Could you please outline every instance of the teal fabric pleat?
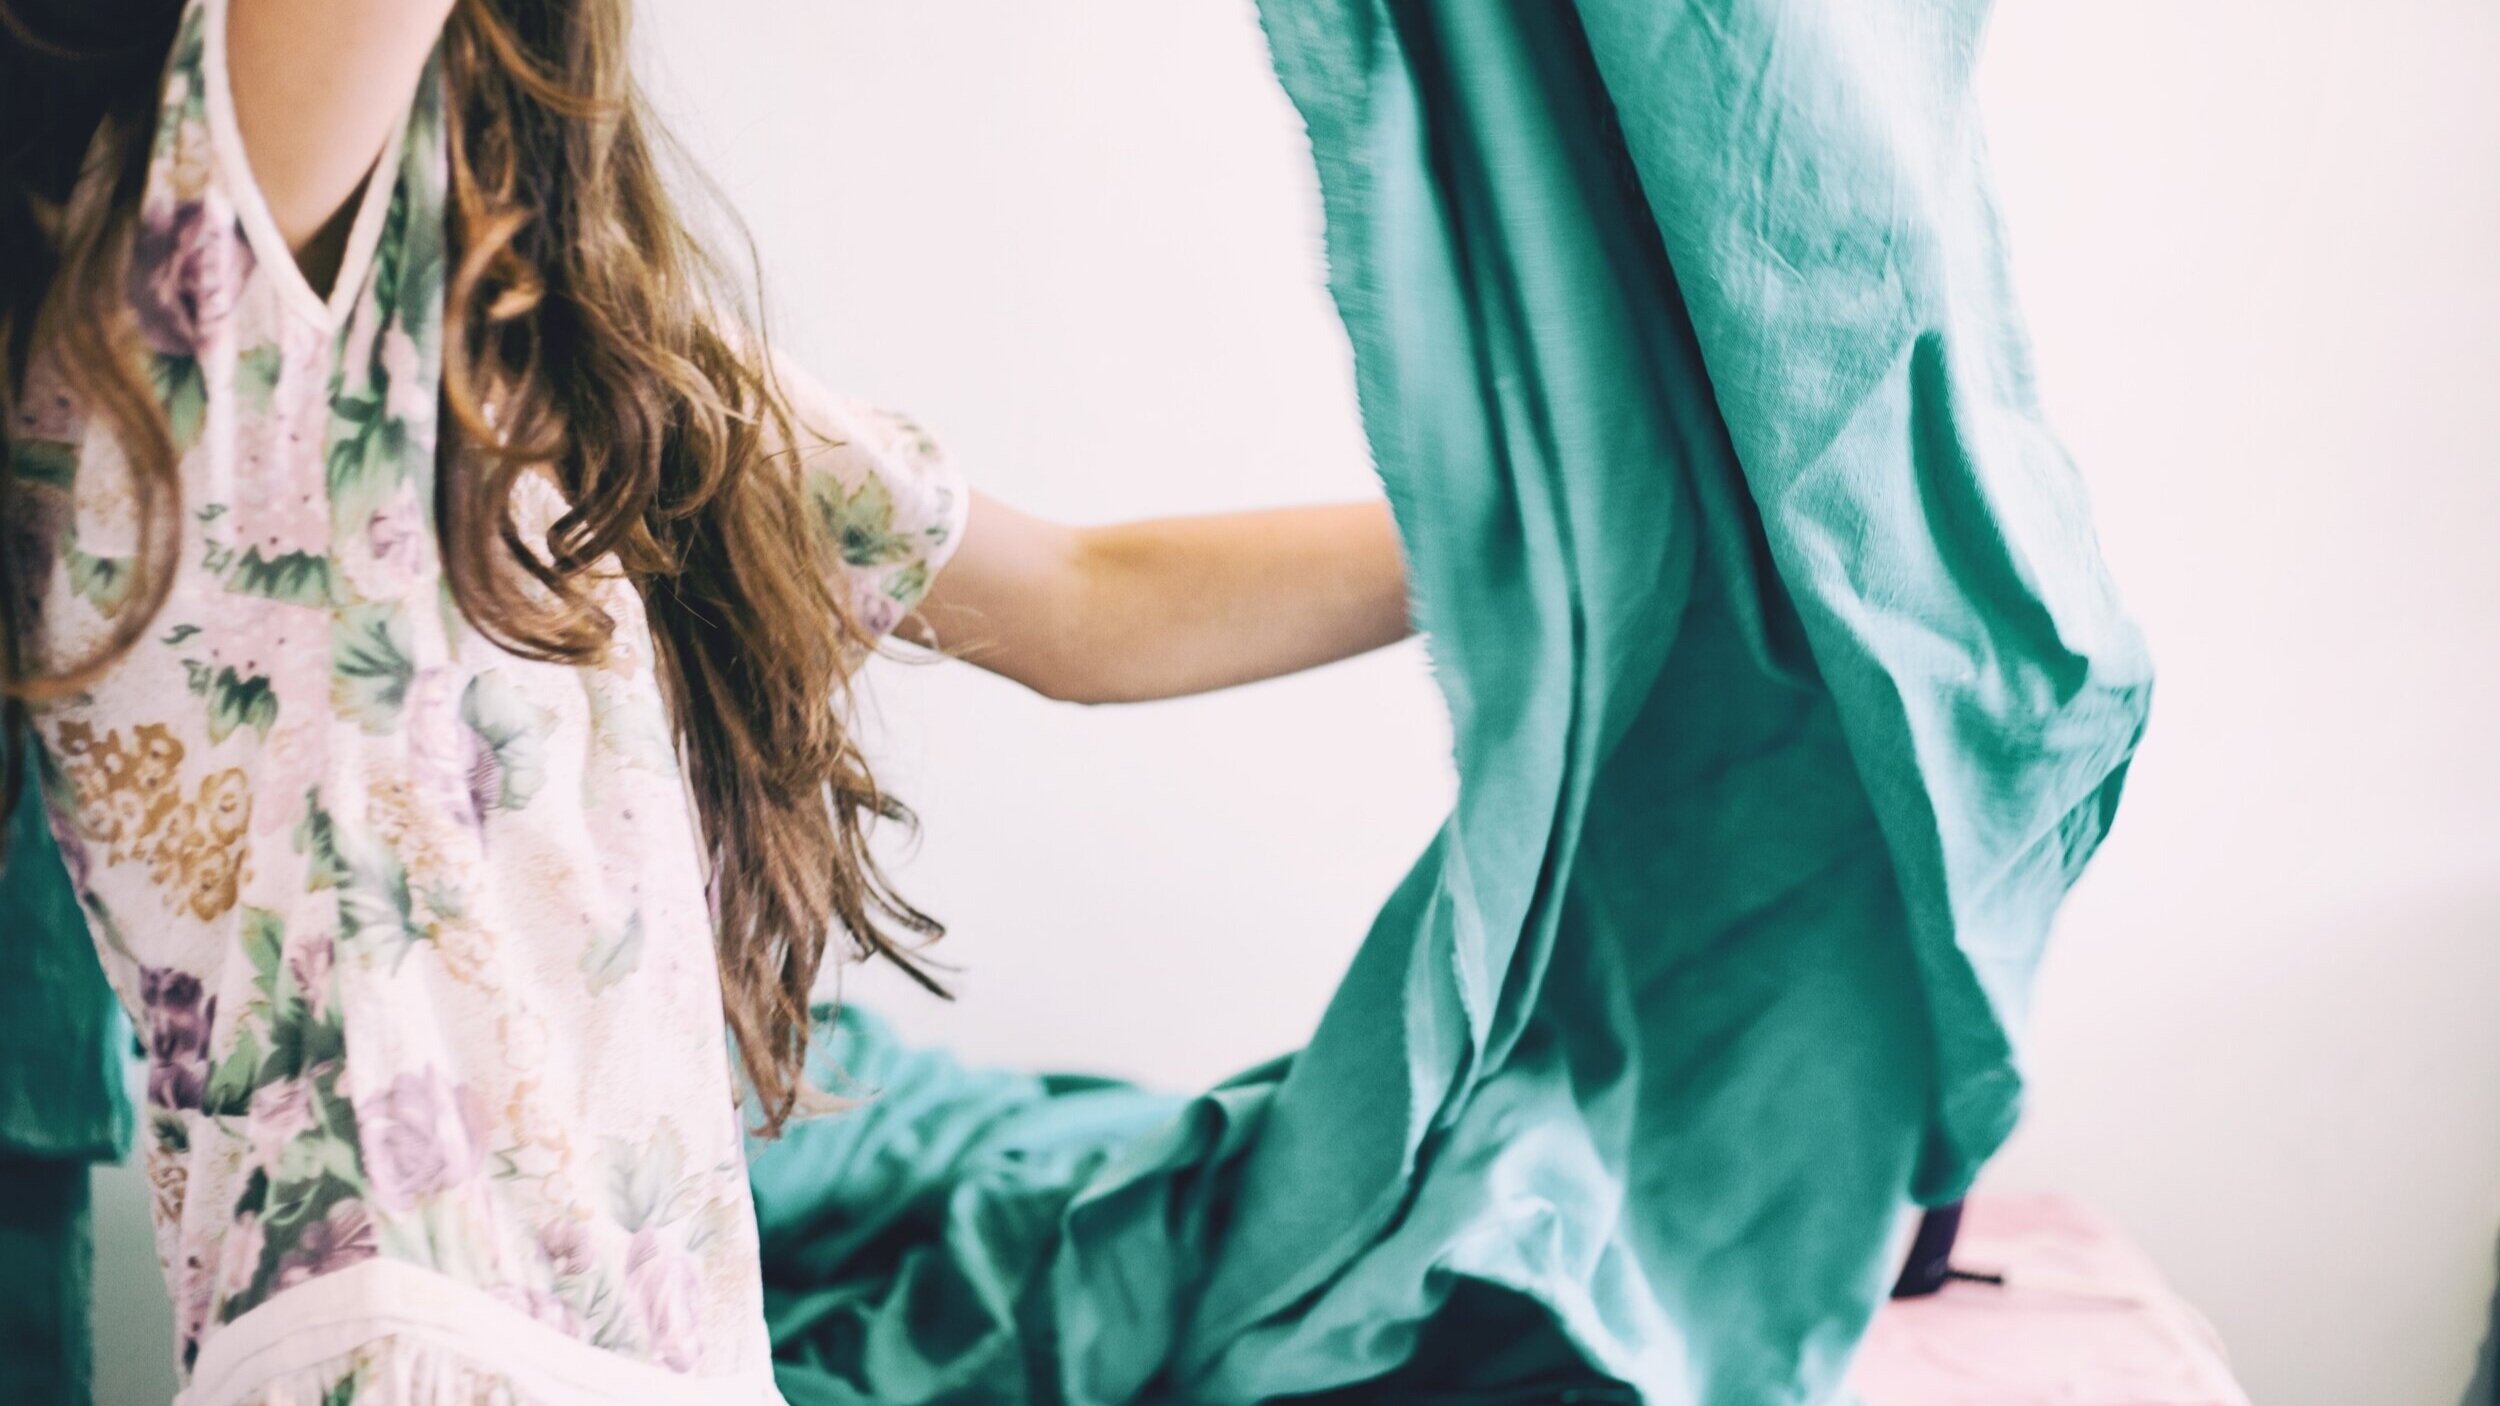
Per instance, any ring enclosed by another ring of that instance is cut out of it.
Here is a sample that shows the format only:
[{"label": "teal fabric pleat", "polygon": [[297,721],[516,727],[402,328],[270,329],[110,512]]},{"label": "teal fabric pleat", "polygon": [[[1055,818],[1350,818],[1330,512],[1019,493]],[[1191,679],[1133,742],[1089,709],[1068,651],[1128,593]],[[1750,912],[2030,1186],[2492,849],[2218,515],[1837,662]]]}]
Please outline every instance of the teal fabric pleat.
[{"label": "teal fabric pleat", "polygon": [[1416,608],[1454,724],[1461,789],[1452,818],[1376,920],[1306,1051],[1192,1099],[964,1070],[854,1012],[827,1034],[823,1078],[878,1095],[862,1113],[801,1126],[754,1163],[781,1377],[794,1403],[1632,1400],[1729,1406],[1832,1400],[1885,1283],[1884,1244],[1904,1204],[1958,1195],[2016,1117],[2015,1035],[2051,913],[2105,832],[2148,705],[2150,667],[2101,567],[2077,477],[2040,418],[1990,199],[1968,81],[1985,6],[1753,0],[1474,4],[1269,0],[1261,8],[1278,74],[1307,123],[1325,204],[1331,288],[1352,338],[1364,424],[1408,547]]},{"label": "teal fabric pleat", "polygon": [[43,816],[32,758],[9,816],[5,869],[0,867],[0,1401],[82,1406],[89,1399],[89,1164],[121,1158],[132,1134],[133,1111],[126,1080],[127,1027],[94,954],[76,898]]}]

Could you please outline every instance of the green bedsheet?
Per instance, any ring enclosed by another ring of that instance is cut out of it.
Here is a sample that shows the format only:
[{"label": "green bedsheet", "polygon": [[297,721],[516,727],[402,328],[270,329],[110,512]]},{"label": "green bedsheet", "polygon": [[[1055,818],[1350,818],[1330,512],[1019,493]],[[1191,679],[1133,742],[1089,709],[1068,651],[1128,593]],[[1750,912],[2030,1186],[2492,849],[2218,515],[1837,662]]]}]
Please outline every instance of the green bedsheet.
[{"label": "green bedsheet", "polygon": [[1956,1196],[2016,1118],[2014,1035],[2052,911],[2103,835],[2146,710],[2150,669],[2100,567],[2077,478],[2038,414],[1987,185],[1969,83],[1984,5],[1635,0],[1499,4],[1273,0],[1261,5],[1278,73],[1307,122],[1325,200],[1333,293],[1352,337],[1365,427],[1409,547],[1417,609],[1456,728],[1456,813],[1380,914],[1307,1050],[1196,1098],[965,1070],[854,1014],[829,1036],[826,1067],[881,1095],[863,1114],[805,1125],[755,1160],[773,1325],[793,1403],[1248,1401],[1334,1392],[1359,1401],[1631,1400],[1735,1406],[1830,1399],[1885,1283],[1884,1243],[1902,1205]]},{"label": "green bedsheet", "polygon": [[[1883,1243],[1901,1205],[1956,1195],[2015,1119],[2014,1034],[2051,913],[2105,831],[2147,706],[2149,667],[2101,569],[2076,476],[2039,417],[1987,186],[1969,84],[1984,4],[1646,0],[1264,0],[1276,69],[1307,121],[1326,205],[1332,288],[1353,339],[1364,422],[1409,546],[1417,609],[1455,725],[1461,792],[1449,823],[1384,907],[1307,1050],[1194,1097],[964,1068],[852,1011],[826,1029],[820,1078],[875,1099],[759,1150],[754,1167],[781,1381],[796,1406],[878,1402],[1602,1401],[1738,1406],[1828,1400],[1884,1284]],[[111,1033],[47,1027],[50,979],[0,984],[6,1041],[0,1147],[125,1113],[21,1101],[65,1072],[116,1067]],[[86,937],[60,914],[9,934],[41,971],[71,972]],[[6,1235],[72,1234],[68,1206]]]},{"label": "green bedsheet", "polygon": [[0,1401],[15,1406],[87,1406],[91,1379],[89,1164],[121,1157],[131,1137],[133,1112],[125,1081],[126,1026],[98,965],[66,873],[45,826],[30,764],[8,819],[8,866],[0,872]]}]

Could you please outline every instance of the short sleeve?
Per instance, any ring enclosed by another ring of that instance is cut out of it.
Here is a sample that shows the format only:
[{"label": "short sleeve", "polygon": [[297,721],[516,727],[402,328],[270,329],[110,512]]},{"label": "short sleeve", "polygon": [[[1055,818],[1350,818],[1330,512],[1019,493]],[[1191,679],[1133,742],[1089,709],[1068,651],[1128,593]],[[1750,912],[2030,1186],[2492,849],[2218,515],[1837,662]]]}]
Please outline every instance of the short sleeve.
[{"label": "short sleeve", "polygon": [[961,541],[970,504],[970,491],[935,440],[917,422],[895,411],[833,393],[782,361],[774,368],[797,422],[801,489],[813,527],[825,533],[837,550],[856,623],[873,639],[885,637],[918,606]]}]

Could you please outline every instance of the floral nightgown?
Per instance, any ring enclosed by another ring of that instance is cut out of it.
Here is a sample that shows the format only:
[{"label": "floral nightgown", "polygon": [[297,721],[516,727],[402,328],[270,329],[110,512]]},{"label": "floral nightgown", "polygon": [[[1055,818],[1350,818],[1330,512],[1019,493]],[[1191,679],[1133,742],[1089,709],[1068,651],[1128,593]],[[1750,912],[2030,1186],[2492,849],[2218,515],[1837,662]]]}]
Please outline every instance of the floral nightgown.
[{"label": "floral nightgown", "polygon": [[[450,600],[431,527],[444,285],[442,102],[431,70],[358,206],[337,291],[325,300],[301,278],[251,182],[224,85],[222,0],[194,0],[172,55],[131,274],[135,318],[181,453],[183,536],[172,597],[133,650],[83,695],[38,713],[39,757],[54,827],[110,976],[147,1046],[148,1160],[160,1254],[173,1296],[188,1406],[522,1402],[773,1403],[751,1207],[696,833],[635,590],[612,575],[602,583],[616,647],[592,668],[523,661],[478,635]],[[138,520],[123,456],[40,367],[22,396],[9,469],[21,478],[18,594],[43,656],[81,658],[130,602]],[[820,526],[838,537],[862,624],[882,632],[913,606],[959,536],[967,495],[909,423],[791,380],[811,442],[798,464]],[[521,515],[540,532],[562,508],[548,480],[527,479]]]}]

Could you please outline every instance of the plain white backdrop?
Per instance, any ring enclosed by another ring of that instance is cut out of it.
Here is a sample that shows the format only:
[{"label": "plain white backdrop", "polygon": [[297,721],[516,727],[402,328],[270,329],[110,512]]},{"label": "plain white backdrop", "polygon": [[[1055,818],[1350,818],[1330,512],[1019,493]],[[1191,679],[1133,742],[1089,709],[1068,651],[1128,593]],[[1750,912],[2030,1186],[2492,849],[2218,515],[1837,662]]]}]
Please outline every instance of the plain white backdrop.
[{"label": "plain white backdrop", "polygon": [[[2487,0],[2106,0],[2003,8],[1981,79],[2048,402],[2095,488],[2105,544],[2161,666],[2153,727],[2114,837],[2066,913],[2038,1002],[2031,1117],[1991,1179],[2070,1191],[2116,1212],[2219,1327],[2263,1406],[2455,1406],[2488,1317],[2500,1215],[2500,561],[2500,88],[2500,9]],[[1373,493],[1343,342],[1321,287],[1316,202],[1296,120],[1270,77],[1247,0],[1099,0],[1043,7],[995,0],[684,0],[646,6],[643,37],[662,102],[755,231],[784,342],[831,383],[915,412],[984,488],[1030,509],[1082,521]],[[1206,1081],[1301,1042],[1380,899],[1437,822],[1451,790],[1439,704],[1413,645],[1306,677],[1188,702],[1099,711],[1049,705],[958,664],[876,666],[876,756],[927,827],[901,868],[908,891],[950,922],[963,999],[943,1008],[870,971],[849,985],[909,1030],[984,1059],[1102,1069],[1178,1086]],[[164,1402],[172,1388],[166,1315],[134,1174],[99,1172],[99,1324],[104,1406]]]}]

